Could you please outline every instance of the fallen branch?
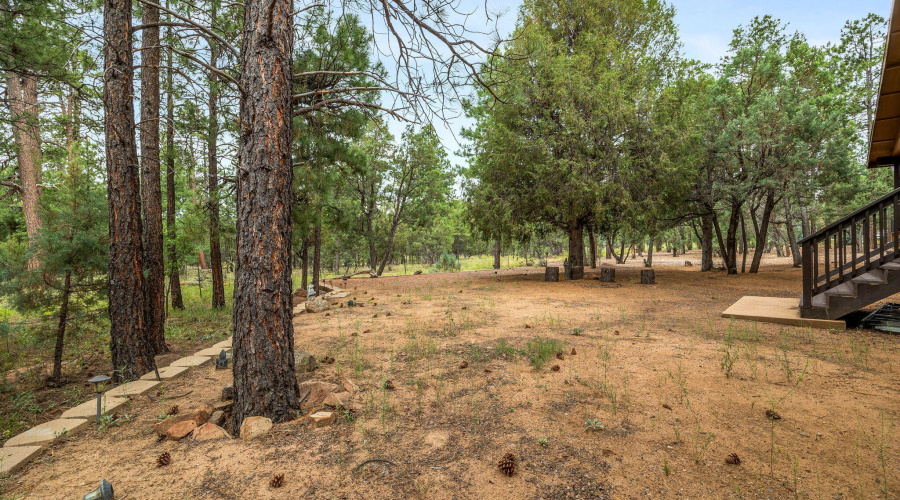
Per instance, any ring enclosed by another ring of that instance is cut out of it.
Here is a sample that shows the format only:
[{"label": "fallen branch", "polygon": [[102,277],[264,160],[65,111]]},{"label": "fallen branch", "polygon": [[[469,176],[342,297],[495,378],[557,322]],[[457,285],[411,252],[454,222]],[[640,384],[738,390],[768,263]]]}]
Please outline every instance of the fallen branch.
[{"label": "fallen branch", "polygon": [[370,463],[377,463],[375,462],[385,463],[393,466],[397,466],[394,463],[388,460],[384,459],[379,459],[375,458],[377,459],[369,459],[362,462],[354,468],[354,472],[356,472],[362,467]]}]

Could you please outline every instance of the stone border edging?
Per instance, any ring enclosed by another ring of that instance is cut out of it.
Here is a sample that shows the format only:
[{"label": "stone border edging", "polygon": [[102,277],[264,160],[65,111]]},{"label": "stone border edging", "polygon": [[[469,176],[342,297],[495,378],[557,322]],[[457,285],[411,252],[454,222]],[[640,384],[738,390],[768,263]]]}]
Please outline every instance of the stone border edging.
[{"label": "stone border edging", "polygon": [[[7,440],[0,450],[0,475],[12,474],[40,455],[47,447],[65,437],[71,436],[88,428],[92,422],[96,422],[96,396],[87,401],[64,412],[60,418],[37,425]],[[177,378],[193,367],[204,365],[220,354],[221,350],[231,351],[233,336],[210,347],[174,361],[168,366],[159,369],[160,380],[158,382],[154,371],[142,376],[139,380],[131,381],[108,390],[102,395],[102,402],[106,411],[115,411],[126,405],[130,397],[144,394],[160,386],[163,381]]]}]

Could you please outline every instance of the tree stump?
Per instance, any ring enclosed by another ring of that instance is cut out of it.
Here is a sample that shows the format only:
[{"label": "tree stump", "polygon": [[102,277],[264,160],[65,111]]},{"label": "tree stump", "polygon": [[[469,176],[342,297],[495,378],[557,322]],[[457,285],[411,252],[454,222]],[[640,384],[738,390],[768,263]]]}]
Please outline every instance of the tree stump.
[{"label": "tree stump", "polygon": [[559,267],[545,267],[545,281],[550,282],[559,282]]},{"label": "tree stump", "polygon": [[601,272],[600,279],[601,282],[615,282],[615,268],[603,267],[605,268],[601,268]]},{"label": "tree stump", "polygon": [[650,285],[655,284],[655,271],[652,269],[643,269],[641,272],[641,284],[646,284]]}]

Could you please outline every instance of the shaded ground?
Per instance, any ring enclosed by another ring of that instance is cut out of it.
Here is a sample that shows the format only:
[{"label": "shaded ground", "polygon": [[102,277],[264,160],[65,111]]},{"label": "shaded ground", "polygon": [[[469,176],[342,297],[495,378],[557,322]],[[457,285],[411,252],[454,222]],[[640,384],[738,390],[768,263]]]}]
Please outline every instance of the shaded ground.
[{"label": "shaded ground", "polygon": [[[760,275],[729,276],[682,267],[685,257],[665,260],[657,255],[657,286],[639,285],[639,267],[620,267],[617,284],[600,283],[590,271],[585,281],[543,283],[543,269],[535,268],[351,280],[348,286],[366,306],[295,318],[296,343],[319,357],[330,355],[338,360],[317,370],[310,378],[339,383],[344,375],[359,384],[358,412],[331,427],[316,430],[299,423],[282,424],[258,441],[157,442],[151,424],[174,403],[183,408],[216,401],[231,373],[202,368],[165,386],[163,393],[136,399],[126,413],[129,422],[101,431],[91,430],[53,448],[1,485],[7,498],[26,491],[24,498],[78,498],[104,477],[114,484],[119,498],[806,498],[900,498],[897,415],[900,404],[900,337],[865,331],[830,331],[728,321],[718,314],[743,295],[799,296],[800,273],[782,260],[770,259]],[[496,469],[496,462],[508,451],[520,458],[518,473],[509,479]],[[274,491],[268,484],[273,473],[285,473],[285,486]],[[171,466],[156,468],[156,457],[165,450],[172,454]],[[373,458],[389,459],[395,466],[375,462],[353,472],[358,463]],[[740,456],[741,466],[724,463],[730,453]],[[780,421],[766,418],[766,409],[780,414]],[[383,389],[388,379],[396,389]]]}]

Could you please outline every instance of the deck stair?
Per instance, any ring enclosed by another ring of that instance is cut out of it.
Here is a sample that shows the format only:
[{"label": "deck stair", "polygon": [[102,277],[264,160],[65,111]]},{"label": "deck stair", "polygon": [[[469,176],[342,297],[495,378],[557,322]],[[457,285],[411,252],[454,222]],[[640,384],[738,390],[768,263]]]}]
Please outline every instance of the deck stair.
[{"label": "deck stair", "polygon": [[803,288],[800,305],[801,316],[805,318],[838,319],[900,292],[900,188],[799,241],[802,248]]}]

